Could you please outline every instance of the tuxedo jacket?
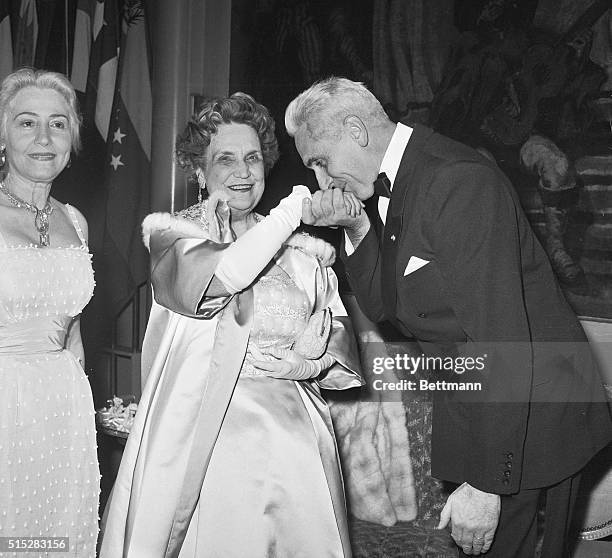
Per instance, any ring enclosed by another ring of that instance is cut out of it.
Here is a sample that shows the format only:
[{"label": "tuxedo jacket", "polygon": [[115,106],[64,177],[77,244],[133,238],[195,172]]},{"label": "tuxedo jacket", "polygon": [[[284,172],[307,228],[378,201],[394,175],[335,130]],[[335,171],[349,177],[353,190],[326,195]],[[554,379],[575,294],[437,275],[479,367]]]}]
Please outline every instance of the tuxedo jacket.
[{"label": "tuxedo jacket", "polygon": [[[432,380],[481,383],[482,391],[434,390],[432,449],[432,474],[438,478],[458,483],[467,482],[484,491],[507,495],[523,489],[549,486],[579,471],[612,437],[612,427],[600,377],[581,326],[559,288],[545,252],[533,234],[511,183],[495,164],[472,149],[417,124],[405,150],[393,188],[384,231],[377,234],[374,226],[351,255],[344,258],[348,280],[365,314],[374,321],[390,320],[402,333],[417,340],[425,356],[482,358],[486,369],[462,374],[450,369],[424,372]],[[415,261],[413,257],[429,262],[413,271]]]}]

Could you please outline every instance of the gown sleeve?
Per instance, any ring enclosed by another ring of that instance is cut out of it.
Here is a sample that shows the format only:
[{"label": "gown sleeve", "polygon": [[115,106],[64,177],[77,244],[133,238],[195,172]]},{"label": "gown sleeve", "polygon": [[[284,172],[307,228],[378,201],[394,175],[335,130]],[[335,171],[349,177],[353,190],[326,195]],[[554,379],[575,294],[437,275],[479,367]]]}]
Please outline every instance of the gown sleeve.
[{"label": "gown sleeve", "polygon": [[150,232],[148,243],[151,259],[151,279],[155,301],[162,306],[181,315],[209,319],[226,306],[233,295],[203,298],[212,279],[218,262],[224,250],[230,245],[214,242],[206,237],[206,233],[195,225],[176,218],[170,218],[174,226],[153,228]]},{"label": "gown sleeve", "polygon": [[316,306],[322,308],[329,308],[332,313],[332,325],[330,337],[326,353],[334,357],[335,363],[315,381],[322,389],[342,390],[362,386],[364,382],[361,373],[361,368],[355,335],[351,321],[341,300],[338,291],[338,283],[337,278],[331,267],[319,267],[317,278],[321,282],[317,291],[318,300]]}]

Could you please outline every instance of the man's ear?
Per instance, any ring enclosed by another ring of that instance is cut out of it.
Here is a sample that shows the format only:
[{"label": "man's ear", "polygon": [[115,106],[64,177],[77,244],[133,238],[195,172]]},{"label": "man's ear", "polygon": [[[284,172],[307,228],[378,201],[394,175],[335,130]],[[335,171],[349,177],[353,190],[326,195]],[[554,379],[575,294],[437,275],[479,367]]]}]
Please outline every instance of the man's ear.
[{"label": "man's ear", "polygon": [[369,134],[366,125],[360,117],[355,115],[347,115],[344,119],[343,124],[350,137],[361,147],[366,147],[369,142]]}]

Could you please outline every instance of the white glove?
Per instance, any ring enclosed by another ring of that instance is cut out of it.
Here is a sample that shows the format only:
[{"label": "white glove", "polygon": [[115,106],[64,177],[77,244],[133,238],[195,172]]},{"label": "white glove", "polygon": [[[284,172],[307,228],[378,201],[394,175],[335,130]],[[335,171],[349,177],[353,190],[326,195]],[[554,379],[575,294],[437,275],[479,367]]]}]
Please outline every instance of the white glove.
[{"label": "white glove", "polygon": [[332,320],[331,310],[328,307],[311,316],[306,327],[294,344],[292,348],[307,359],[318,359],[324,354],[327,348],[331,332]]},{"label": "white glove", "polygon": [[253,365],[257,368],[267,372],[266,376],[280,379],[297,380],[304,380],[317,377],[322,371],[330,367],[334,362],[334,358],[328,354],[323,355],[321,358],[312,360],[304,357],[294,350],[286,349],[275,349],[265,355],[255,347],[251,347],[252,355],[261,360],[253,361]]},{"label": "white glove", "polygon": [[248,287],[261,272],[280,248],[285,240],[290,236],[300,223],[302,212],[302,200],[311,198],[311,194],[306,186],[299,185],[293,187],[292,193],[283,199],[276,207],[271,210],[269,215],[246,232],[225,250],[215,270],[215,274],[231,294],[239,292]]}]

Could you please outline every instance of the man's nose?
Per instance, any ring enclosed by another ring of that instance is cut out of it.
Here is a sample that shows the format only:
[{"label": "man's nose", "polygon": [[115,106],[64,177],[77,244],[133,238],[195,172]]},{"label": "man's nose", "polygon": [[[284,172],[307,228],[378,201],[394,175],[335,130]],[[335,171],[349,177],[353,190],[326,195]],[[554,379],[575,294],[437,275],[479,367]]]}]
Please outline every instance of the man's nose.
[{"label": "man's nose", "polygon": [[327,190],[333,187],[333,179],[323,169],[316,167],[314,170],[317,181],[320,189],[323,190]]}]

